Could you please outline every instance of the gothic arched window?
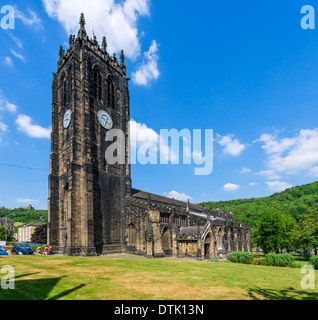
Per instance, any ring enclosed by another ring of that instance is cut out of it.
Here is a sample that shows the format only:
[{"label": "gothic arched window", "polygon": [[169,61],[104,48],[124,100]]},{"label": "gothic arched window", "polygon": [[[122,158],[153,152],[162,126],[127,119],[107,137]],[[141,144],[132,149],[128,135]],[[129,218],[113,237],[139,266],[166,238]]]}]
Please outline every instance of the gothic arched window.
[{"label": "gothic arched window", "polygon": [[231,229],[231,241],[234,241],[234,231],[235,230]]},{"label": "gothic arched window", "polygon": [[221,228],[220,228],[217,236],[218,248],[221,249],[223,248],[223,232]]},{"label": "gothic arched window", "polygon": [[115,107],[115,86],[113,81],[111,77],[109,77],[108,82],[108,107],[114,109]]},{"label": "gothic arched window", "polygon": [[102,96],[103,98],[102,91],[103,93],[102,82],[102,73],[99,67],[95,67],[94,70],[94,98],[98,100],[98,101],[102,101]]}]

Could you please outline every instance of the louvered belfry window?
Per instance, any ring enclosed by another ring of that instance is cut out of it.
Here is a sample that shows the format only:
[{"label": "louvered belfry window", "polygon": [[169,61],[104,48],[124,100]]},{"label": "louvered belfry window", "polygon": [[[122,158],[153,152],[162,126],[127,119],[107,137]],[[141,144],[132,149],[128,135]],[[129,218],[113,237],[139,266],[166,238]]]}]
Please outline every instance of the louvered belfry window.
[{"label": "louvered belfry window", "polygon": [[102,73],[99,67],[95,67],[94,70],[94,98],[99,101],[102,101],[102,96],[103,98],[102,91]]},{"label": "louvered belfry window", "polygon": [[108,107],[114,109],[115,107],[115,88],[114,83],[111,77],[108,80]]}]

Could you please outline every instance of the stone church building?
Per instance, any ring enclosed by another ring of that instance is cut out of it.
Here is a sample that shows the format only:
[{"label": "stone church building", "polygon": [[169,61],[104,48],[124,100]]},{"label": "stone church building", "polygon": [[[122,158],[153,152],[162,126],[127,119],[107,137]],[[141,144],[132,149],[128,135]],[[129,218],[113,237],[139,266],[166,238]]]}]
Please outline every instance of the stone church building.
[{"label": "stone church building", "polygon": [[[67,53],[60,47],[57,72],[53,74],[52,97],[52,125],[48,205],[49,209],[48,242],[56,253],[68,255],[93,256],[99,254],[126,252],[149,257],[186,256],[201,259],[208,259],[225,256],[232,251],[251,251],[251,236],[249,226],[234,221],[233,215],[220,210],[214,210],[137,190],[132,188],[129,158],[129,132],[130,110],[128,83],[129,79],[126,75],[125,59],[123,51],[118,62],[116,55],[110,56],[107,52],[107,44],[105,36],[100,47],[95,37],[89,39],[85,29],[85,19],[82,13],[80,20],[80,27],[77,37],[70,35]],[[105,152],[110,143],[105,140],[106,131],[113,128],[120,129],[125,133],[125,164],[108,164],[105,159]]]}]

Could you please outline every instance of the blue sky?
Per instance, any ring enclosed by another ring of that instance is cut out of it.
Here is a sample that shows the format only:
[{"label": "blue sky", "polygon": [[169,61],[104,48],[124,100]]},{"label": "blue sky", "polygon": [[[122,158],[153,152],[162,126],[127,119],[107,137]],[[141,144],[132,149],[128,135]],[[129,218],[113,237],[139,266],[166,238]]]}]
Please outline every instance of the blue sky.
[{"label": "blue sky", "polygon": [[11,208],[29,204],[41,209],[47,208],[50,143],[49,135],[51,123],[51,90],[52,72],[56,71],[60,44],[67,50],[68,35],[77,31],[80,11],[85,12],[87,33],[91,35],[92,20],[99,43],[103,35],[107,35],[109,52],[119,54],[121,49],[125,49],[127,70],[130,77],[131,118],[143,128],[142,134],[160,133],[160,129],[214,129],[214,168],[212,174],[205,176],[194,176],[194,165],[132,165],[133,187],[152,192],[194,202],[266,196],[289,187],[316,181],[318,176],[318,127],[317,123],[318,85],[318,30],[303,30],[300,26],[302,6],[308,4],[315,6],[315,1],[245,1],[194,1],[100,0],[88,1],[80,0],[6,1],[0,3],[15,6],[15,30],[0,30],[0,163],[43,169],[34,170],[0,165],[0,205]]}]

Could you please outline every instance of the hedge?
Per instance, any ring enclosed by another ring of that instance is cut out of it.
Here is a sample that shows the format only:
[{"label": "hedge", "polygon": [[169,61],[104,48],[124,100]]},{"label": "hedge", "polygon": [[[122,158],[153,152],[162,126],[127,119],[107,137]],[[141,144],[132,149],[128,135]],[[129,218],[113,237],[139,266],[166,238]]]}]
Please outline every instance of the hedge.
[{"label": "hedge", "polygon": [[249,252],[232,252],[230,256],[229,255],[228,260],[234,263],[241,263],[248,264],[252,264],[254,257],[253,259],[253,254]]},{"label": "hedge", "polygon": [[266,255],[265,254],[265,259],[268,265],[272,266],[283,267],[292,267],[295,260],[295,259],[292,254],[285,253],[283,254],[278,254],[270,253]]},{"label": "hedge", "polygon": [[313,256],[310,258],[310,262],[313,266],[315,270],[318,270],[318,256]]}]

